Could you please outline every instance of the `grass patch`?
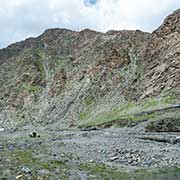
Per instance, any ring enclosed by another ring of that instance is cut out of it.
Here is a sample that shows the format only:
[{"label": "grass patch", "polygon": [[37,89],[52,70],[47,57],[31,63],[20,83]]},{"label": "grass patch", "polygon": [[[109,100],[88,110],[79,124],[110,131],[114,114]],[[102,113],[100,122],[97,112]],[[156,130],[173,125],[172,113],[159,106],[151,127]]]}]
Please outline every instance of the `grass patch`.
[{"label": "grass patch", "polygon": [[30,53],[33,54],[34,57],[33,60],[34,65],[37,67],[39,72],[40,72],[42,79],[45,79],[46,77],[46,75],[44,66],[45,56],[45,52],[42,50],[38,48],[34,48],[30,50]]},{"label": "grass patch", "polygon": [[170,104],[174,104],[176,102],[177,98],[175,94],[172,94],[167,96],[163,98],[162,98],[161,102],[163,103]]},{"label": "grass patch", "polygon": [[91,117],[91,113],[94,106],[96,102],[94,98],[92,97],[89,97],[85,98],[83,102],[82,103],[82,104],[84,107],[85,108],[84,111],[80,112],[79,115],[79,120],[85,120]]},{"label": "grass patch", "polygon": [[41,74],[42,79],[46,79],[45,78],[46,74],[45,76],[45,71],[43,63],[41,60],[42,59],[36,59],[34,62],[34,64],[38,69]]},{"label": "grass patch", "polygon": [[25,150],[27,151],[23,151],[19,150],[20,151],[16,151],[12,153],[12,155],[13,159],[17,160],[19,163],[24,164],[28,164],[29,166],[33,166],[38,163],[39,165],[39,161],[37,159],[33,158],[32,153],[32,151],[28,150],[30,151]]},{"label": "grass patch", "polygon": [[32,63],[37,67],[39,72],[41,73],[42,79],[45,79],[45,75],[47,75],[45,73],[44,64],[43,64],[46,58],[46,55],[44,50],[39,48],[29,48],[31,49],[27,48],[29,49],[25,49],[23,57],[24,56],[25,58],[32,59]]},{"label": "grass patch", "polygon": [[85,123],[84,124],[79,126],[79,128],[86,127],[101,127],[105,128],[113,126],[116,127],[122,127],[126,126],[131,127],[137,125],[138,123],[146,121],[155,117],[157,115],[154,113],[150,113],[152,114],[146,114],[132,115],[128,115],[122,116],[116,119],[112,119],[106,120],[107,121],[102,120],[98,122],[98,121],[89,122]]},{"label": "grass patch", "polygon": [[[6,151],[0,152],[0,155],[6,159],[9,159],[11,163],[7,166],[13,167],[13,165],[15,169],[14,170],[22,173],[24,179],[27,179],[26,173],[24,174],[21,169],[23,167],[25,167],[29,169],[31,173],[31,178],[29,179],[33,180],[37,179],[39,177],[43,177],[43,179],[48,179],[46,180],[53,179],[54,179],[56,177],[67,179],[69,169],[67,163],[66,165],[66,161],[56,160],[40,159],[35,157],[33,153],[34,153],[34,150],[16,150],[14,151]],[[45,175],[39,174],[39,170],[42,170],[40,169],[44,169],[48,171],[50,173]],[[7,161],[5,165],[6,167],[7,165]],[[57,172],[54,174],[55,170]],[[37,148],[36,151],[37,153]]]},{"label": "grass patch", "polygon": [[[167,95],[169,96],[164,96],[160,98],[150,98],[138,104],[134,102],[129,102],[122,104],[115,108],[110,111],[104,112],[98,114],[92,119],[83,122],[79,124],[79,127],[100,126],[104,127],[117,126],[132,126],[146,120],[151,120],[161,115],[161,113],[156,113],[155,110],[161,108],[170,106],[176,102],[176,96],[172,95]],[[86,114],[82,114],[82,115],[81,119],[88,119],[88,117]]]},{"label": "grass patch", "polygon": [[81,112],[79,115],[79,119],[82,120],[88,119],[89,117],[89,113],[87,112]]},{"label": "grass patch", "polygon": [[89,180],[94,179],[90,177],[96,177],[97,180],[102,180],[100,179],[107,180],[133,180],[153,180],[157,179],[162,180],[160,179],[167,180],[175,180],[180,178],[180,168],[174,168],[154,169],[140,169],[128,171],[123,170],[115,168],[112,167],[104,164],[84,163],[80,165],[81,172],[82,171],[84,171],[88,173],[88,178]]},{"label": "grass patch", "polygon": [[143,108],[145,110],[149,108],[156,107],[158,104],[159,103],[157,99],[155,98],[151,98],[153,99],[148,99],[150,100],[146,101],[141,105]]},{"label": "grass patch", "polygon": [[54,60],[57,68],[58,69],[66,69],[66,68],[68,65],[68,58],[64,56],[58,56],[57,58],[56,56]]},{"label": "grass patch", "polygon": [[23,87],[27,90],[28,90],[29,93],[40,93],[42,91],[42,87],[37,85],[27,85]]},{"label": "grass patch", "polygon": [[[126,179],[130,178],[128,174],[126,173],[120,172],[116,170],[118,169],[114,168],[113,168],[104,164],[93,164],[87,163],[83,163],[79,165],[81,166],[79,167],[81,171],[86,171],[88,174],[88,176],[92,176],[92,175],[96,177],[96,179],[111,180],[109,179],[115,180],[122,179]],[[89,179],[91,179],[90,177]]]},{"label": "grass patch", "polygon": [[[126,113],[128,110],[129,109],[134,106],[132,103],[127,103],[122,106],[112,110],[113,111],[104,112],[97,115],[92,121],[83,123],[84,126],[97,126],[102,124],[107,123],[114,121],[121,120],[119,119],[123,119],[127,116]],[[87,120],[87,115],[86,118]]]},{"label": "grass patch", "polygon": [[162,106],[174,104],[176,102],[177,98],[175,95],[166,95],[168,96],[164,96],[156,98],[157,97],[150,98],[141,103],[140,105],[142,108],[142,110],[149,110],[153,108],[164,107]]},{"label": "grass patch", "polygon": [[93,97],[89,97],[84,100],[84,104],[87,106],[94,104],[95,104],[95,99]]}]

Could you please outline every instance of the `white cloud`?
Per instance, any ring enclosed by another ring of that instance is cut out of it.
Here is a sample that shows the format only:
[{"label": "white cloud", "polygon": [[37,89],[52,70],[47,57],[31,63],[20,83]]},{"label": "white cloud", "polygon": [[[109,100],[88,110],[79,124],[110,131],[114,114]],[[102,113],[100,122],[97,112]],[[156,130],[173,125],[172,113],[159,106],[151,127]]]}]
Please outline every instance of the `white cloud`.
[{"label": "white cloud", "polygon": [[[162,20],[162,19],[172,11],[180,7],[180,0],[111,0],[97,0],[97,2],[92,4],[87,2],[87,0],[19,0],[0,0],[0,22],[1,26],[0,31],[1,36],[0,41],[0,48],[18,40],[21,40],[29,36],[35,36],[43,32],[45,29],[55,27],[69,28],[71,29],[78,30],[88,28],[94,29],[100,31],[106,31],[110,29],[114,29],[118,30],[125,29],[141,29],[147,31],[152,31]],[[94,0],[88,1],[91,2],[96,2]]]},{"label": "white cloud", "polygon": [[130,29],[139,28],[143,28],[143,30],[150,31],[154,28],[152,23],[152,27],[151,29],[147,29],[143,27],[145,19],[147,24],[149,19],[150,20],[151,20],[155,18],[160,18],[159,16],[162,14],[169,12],[173,9],[173,6],[178,7],[178,3],[180,7],[180,3],[179,0],[163,0],[163,3],[162,0],[99,0],[98,4],[97,4],[102,19],[104,16],[104,21],[103,19],[104,24],[101,28],[106,30],[109,29],[126,29],[124,28]]}]

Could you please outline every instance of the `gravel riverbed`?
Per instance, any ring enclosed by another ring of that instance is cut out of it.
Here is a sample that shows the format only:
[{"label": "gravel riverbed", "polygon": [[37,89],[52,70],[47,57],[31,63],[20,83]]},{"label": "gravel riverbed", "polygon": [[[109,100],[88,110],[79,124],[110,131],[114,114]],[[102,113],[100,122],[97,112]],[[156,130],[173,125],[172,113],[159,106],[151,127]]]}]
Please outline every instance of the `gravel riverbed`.
[{"label": "gravel riverbed", "polygon": [[[15,179],[26,177],[27,173],[30,180],[33,176],[33,173],[39,177],[45,177],[46,174],[51,174],[46,177],[54,177],[52,173],[56,174],[58,170],[50,167],[46,165],[39,167],[31,163],[30,166],[25,159],[30,150],[32,156],[31,158],[36,164],[38,158],[39,162],[60,161],[69,163],[72,169],[63,179],[79,179],[86,179],[90,177],[87,174],[83,175],[84,171],[80,171],[79,167],[83,164],[89,165],[92,164],[101,164],[126,171],[132,171],[140,169],[174,168],[178,168],[180,165],[180,143],[174,143],[153,141],[153,136],[156,139],[174,139],[180,136],[180,133],[147,133],[142,131],[136,131],[132,128],[112,128],[97,130],[86,131],[76,130],[56,130],[39,128],[41,129],[35,128],[31,129],[26,127],[15,131],[1,131],[0,134],[1,138],[0,139],[0,178]],[[34,137],[29,136],[33,131],[38,135]],[[142,137],[151,137],[151,140],[146,139]],[[21,158],[21,152],[25,153]],[[98,179],[95,176],[94,179]]]}]

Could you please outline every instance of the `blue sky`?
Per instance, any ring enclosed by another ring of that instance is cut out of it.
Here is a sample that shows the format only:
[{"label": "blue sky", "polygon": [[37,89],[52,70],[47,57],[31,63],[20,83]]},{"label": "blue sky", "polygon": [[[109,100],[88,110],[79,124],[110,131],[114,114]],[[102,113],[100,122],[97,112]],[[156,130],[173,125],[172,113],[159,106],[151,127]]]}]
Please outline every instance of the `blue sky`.
[{"label": "blue sky", "polygon": [[86,0],[84,1],[92,5],[96,4],[97,0]]},{"label": "blue sky", "polygon": [[1,36],[0,41],[0,48],[6,47],[8,45],[14,42],[22,40],[31,36],[37,36],[47,29],[57,27],[62,28],[66,28],[79,31],[80,30],[87,28],[93,29],[99,31],[105,32],[112,29],[116,30],[129,29],[138,29],[150,32],[157,28],[162,22],[166,16],[176,9],[180,8],[180,0],[0,0],[0,22],[1,26],[0,31]]}]

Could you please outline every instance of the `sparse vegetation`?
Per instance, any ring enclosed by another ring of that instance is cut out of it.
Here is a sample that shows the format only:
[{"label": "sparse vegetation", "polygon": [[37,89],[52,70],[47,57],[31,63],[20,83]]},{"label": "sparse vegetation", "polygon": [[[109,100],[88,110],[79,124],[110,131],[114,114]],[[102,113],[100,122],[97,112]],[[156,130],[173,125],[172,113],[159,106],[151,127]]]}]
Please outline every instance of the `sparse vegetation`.
[{"label": "sparse vegetation", "polygon": [[[24,167],[30,171],[30,179],[33,180],[34,180],[41,176],[44,180],[44,178],[48,180],[53,178],[54,177],[54,173],[52,173],[56,170],[58,170],[58,172],[56,175],[57,177],[67,179],[68,175],[68,166],[67,166],[65,161],[57,160],[50,160],[35,158],[33,154],[33,150],[31,149],[27,150],[18,150],[10,152],[6,151],[0,153],[1,156],[2,154],[4,158],[8,159],[14,163],[17,170],[22,171],[21,169],[20,168]],[[39,170],[40,170],[43,169],[47,170],[48,174],[43,175],[39,174]],[[22,172],[22,176],[25,180],[28,177],[28,173],[24,173]],[[38,151],[38,149],[35,150]]]},{"label": "sparse vegetation", "polygon": [[[110,180],[108,179],[117,180],[123,180],[121,179],[130,180],[133,178],[135,180],[143,180],[166,179],[170,179],[170,178],[174,179],[180,176],[180,168],[173,168],[165,169],[167,168],[157,169],[151,169],[143,168],[145,169],[128,170],[122,169],[115,167],[102,163],[91,163],[85,162],[77,163],[72,166],[68,161],[54,160],[50,160],[42,158],[36,158],[33,152],[30,148],[29,150],[18,150],[9,152],[5,151],[1,152],[0,155],[3,155],[3,159],[8,159],[14,164],[16,171],[18,171],[22,178],[26,179],[28,176],[28,179],[34,180],[38,178],[42,178],[46,180],[57,178],[64,180],[71,178],[75,178],[74,175],[69,172],[72,167],[74,168],[74,173],[86,174],[87,179],[92,180],[90,179],[105,180]],[[21,172],[23,168],[30,172],[30,173]],[[45,174],[41,174],[39,170],[44,170]],[[78,174],[76,174],[76,180],[80,179],[78,178]],[[3,165],[8,166],[7,162]],[[36,155],[38,150],[36,149]],[[14,174],[14,177],[18,175]]]},{"label": "sparse vegetation", "polygon": [[142,169],[132,170],[128,171],[115,168],[109,166],[104,164],[103,164],[84,163],[80,165],[80,169],[87,172],[89,175],[89,179],[91,179],[90,177],[92,176],[96,177],[97,180],[102,180],[100,179],[106,180],[110,180],[108,179],[115,180],[133,180],[131,179],[138,180],[146,180],[165,179],[169,180],[171,177],[173,180],[177,180],[175,179],[180,176],[180,168],[176,168],[166,169],[167,168],[161,169]]},{"label": "sparse vegetation", "polygon": [[88,112],[81,112],[79,115],[79,119],[82,120],[88,119],[90,116]]},{"label": "sparse vegetation", "polygon": [[[165,96],[158,99],[157,98],[153,98],[147,99],[141,103],[138,104],[133,102],[130,102],[122,104],[118,107],[110,111],[101,113],[96,115],[91,121],[85,121],[82,123],[80,123],[79,127],[88,126],[103,126],[107,127],[112,126],[133,126],[140,122],[148,120],[152,120],[162,115],[163,114],[155,112],[153,111],[159,108],[171,106],[172,103],[175,103],[177,97],[168,95],[169,96]],[[83,116],[85,118],[82,118],[87,120],[88,116]]]},{"label": "sparse vegetation", "polygon": [[42,87],[37,85],[27,85],[23,87],[25,88],[25,89],[29,91],[29,93],[40,93],[42,91]]},{"label": "sparse vegetation", "polygon": [[54,59],[56,66],[57,69],[66,69],[68,65],[67,62],[68,64],[68,58],[65,56],[58,56],[54,58]]},{"label": "sparse vegetation", "polygon": [[89,97],[84,100],[84,104],[88,106],[95,103],[95,99],[93,97]]}]

